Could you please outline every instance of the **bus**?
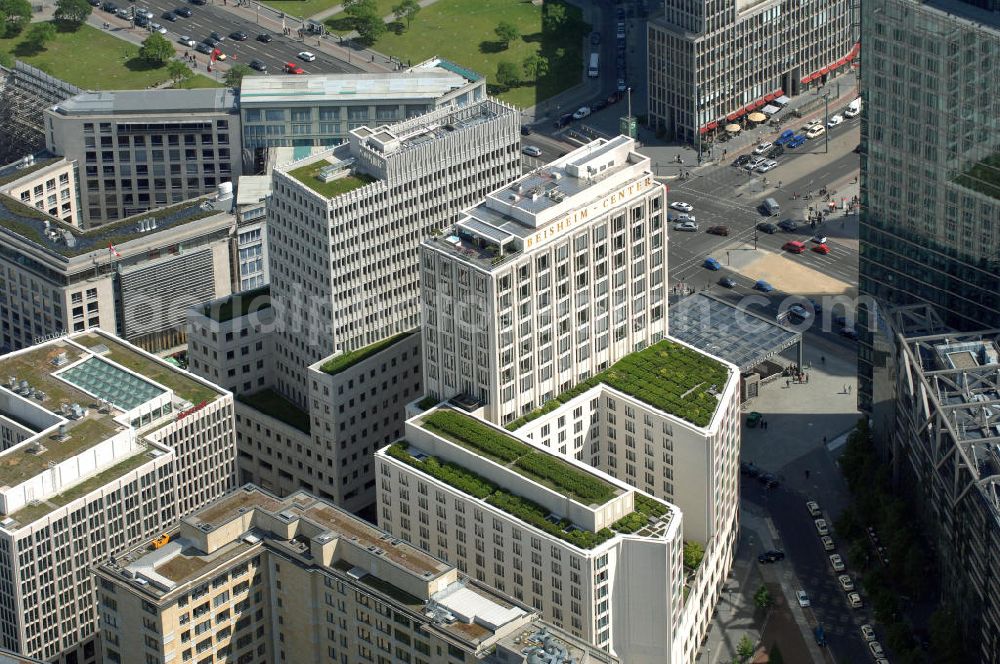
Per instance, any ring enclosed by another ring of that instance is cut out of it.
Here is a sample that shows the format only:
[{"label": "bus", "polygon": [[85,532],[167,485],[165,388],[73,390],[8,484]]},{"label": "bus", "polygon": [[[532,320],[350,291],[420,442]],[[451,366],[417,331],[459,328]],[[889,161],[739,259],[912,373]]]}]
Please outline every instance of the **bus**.
[{"label": "bus", "polygon": [[599,55],[596,51],[590,54],[590,61],[588,71],[588,76],[591,78],[599,78]]}]

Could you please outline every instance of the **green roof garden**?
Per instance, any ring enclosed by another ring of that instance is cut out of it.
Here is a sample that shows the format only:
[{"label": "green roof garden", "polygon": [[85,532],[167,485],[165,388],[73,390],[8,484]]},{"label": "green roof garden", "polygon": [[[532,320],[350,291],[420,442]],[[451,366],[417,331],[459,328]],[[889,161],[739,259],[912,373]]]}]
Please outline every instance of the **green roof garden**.
[{"label": "green roof garden", "polygon": [[323,372],[332,375],[338,374],[372,356],[415,334],[415,329],[407,332],[401,333],[356,350],[347,352],[333,357],[322,364],[320,368]]},{"label": "green roof garden", "polygon": [[665,339],[642,350],[626,356],[604,371],[560,394],[540,408],[508,424],[506,428],[513,431],[602,383],[642,401],[661,411],[678,417],[700,427],[708,426],[718,406],[718,395],[724,387],[729,374],[727,367],[716,359],[674,341]]},{"label": "green roof garden", "polygon": [[635,493],[634,512],[598,532],[581,529],[565,518],[558,518],[543,506],[500,487],[488,479],[460,465],[431,456],[416,458],[409,451],[409,444],[405,441],[400,441],[387,448],[386,454],[432,477],[517,518],[526,523],[582,549],[591,549],[621,534],[657,535],[653,526],[670,521],[671,507],[654,499]]},{"label": "green roof garden", "polygon": [[489,458],[510,470],[584,505],[603,505],[616,496],[622,494],[622,490],[594,474],[520,441],[471,417],[450,409],[439,409],[424,417],[420,423],[421,427],[482,456]]},{"label": "green roof garden", "polygon": [[21,168],[17,168],[0,177],[0,186],[4,186],[8,184],[49,166],[60,161],[63,157],[53,157],[49,158],[36,159],[32,165]]},{"label": "green roof garden", "polygon": [[356,171],[326,182],[320,179],[320,170],[333,165],[324,158],[314,162],[286,172],[287,174],[326,198],[332,198],[349,192],[375,182],[376,178]]},{"label": "green roof garden", "polygon": [[308,434],[310,430],[310,420],[308,414],[272,388],[267,388],[252,394],[239,396],[238,400],[265,414]]},{"label": "green roof garden", "polygon": [[992,198],[1000,200],[1000,153],[994,153],[975,163],[966,171],[956,177],[955,182],[960,185],[986,195]]},{"label": "green roof garden", "polygon": [[256,312],[270,307],[270,286],[266,285],[256,289],[235,293],[219,301],[204,305],[203,310],[204,315],[220,323],[227,322],[235,318],[246,316],[251,311]]}]

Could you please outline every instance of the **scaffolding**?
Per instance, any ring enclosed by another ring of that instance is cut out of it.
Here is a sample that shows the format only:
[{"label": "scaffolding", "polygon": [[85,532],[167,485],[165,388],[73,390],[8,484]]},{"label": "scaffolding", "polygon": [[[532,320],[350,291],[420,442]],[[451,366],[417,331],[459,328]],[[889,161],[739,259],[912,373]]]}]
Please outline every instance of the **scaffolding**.
[{"label": "scaffolding", "polygon": [[81,92],[79,88],[49,75],[42,71],[17,60],[13,68],[0,67],[0,163],[8,163],[25,155],[36,153],[45,147],[44,115],[41,111]]}]

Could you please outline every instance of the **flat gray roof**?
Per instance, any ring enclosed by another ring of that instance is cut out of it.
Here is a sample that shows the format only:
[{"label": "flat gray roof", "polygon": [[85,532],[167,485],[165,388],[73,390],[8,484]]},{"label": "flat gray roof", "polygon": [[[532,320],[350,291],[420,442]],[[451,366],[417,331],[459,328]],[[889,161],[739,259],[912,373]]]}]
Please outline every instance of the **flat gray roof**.
[{"label": "flat gray roof", "polygon": [[461,75],[439,68],[400,72],[379,73],[306,75],[292,76],[258,76],[244,78],[240,95],[240,103],[242,107],[267,106],[293,102],[327,103],[332,102],[340,103],[399,100],[415,100],[434,99],[471,83]]},{"label": "flat gray roof", "polygon": [[682,299],[670,308],[668,322],[670,336],[685,342],[709,354],[733,363],[745,372],[787,349],[801,342],[802,335],[775,322],[734,305],[702,293]]},{"label": "flat gray roof", "polygon": [[218,112],[223,113],[236,111],[236,97],[229,88],[206,88],[201,89],[131,90],[92,92],[86,92],[69,98],[57,104],[53,110],[63,115],[97,115],[138,114],[153,115],[177,113],[188,114],[195,112]]}]

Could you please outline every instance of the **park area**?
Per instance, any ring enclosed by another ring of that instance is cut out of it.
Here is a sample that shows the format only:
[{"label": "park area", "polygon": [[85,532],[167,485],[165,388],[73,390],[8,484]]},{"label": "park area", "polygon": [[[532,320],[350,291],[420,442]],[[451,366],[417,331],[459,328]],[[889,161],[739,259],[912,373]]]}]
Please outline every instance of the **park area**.
[{"label": "park area", "polygon": [[[393,22],[372,46],[374,50],[395,57],[404,63],[415,64],[433,56],[439,56],[486,76],[491,93],[518,107],[530,107],[580,82],[583,68],[583,41],[591,27],[584,22],[579,8],[559,2],[547,2],[543,5],[524,0],[438,0],[420,9],[406,28],[406,22]],[[513,27],[512,37],[505,41],[497,35],[497,28],[503,23]],[[327,21],[331,29],[344,29],[349,18],[336,17]],[[532,56],[535,64],[544,61],[536,75],[534,66],[524,66]],[[498,69],[507,70],[507,76],[498,77]],[[511,72],[516,73],[516,81],[511,80]],[[379,0],[380,9],[386,0]]]},{"label": "park area", "polygon": [[[55,37],[39,49],[30,44],[23,34],[10,38],[0,38],[0,53],[9,54],[10,60],[17,59],[40,69],[51,75],[84,89],[92,90],[143,89],[165,83],[170,77],[165,66],[155,67],[139,58],[139,47],[84,24],[73,30],[58,25]],[[196,75],[186,81],[181,87],[219,87],[220,83],[201,75]]]}]

